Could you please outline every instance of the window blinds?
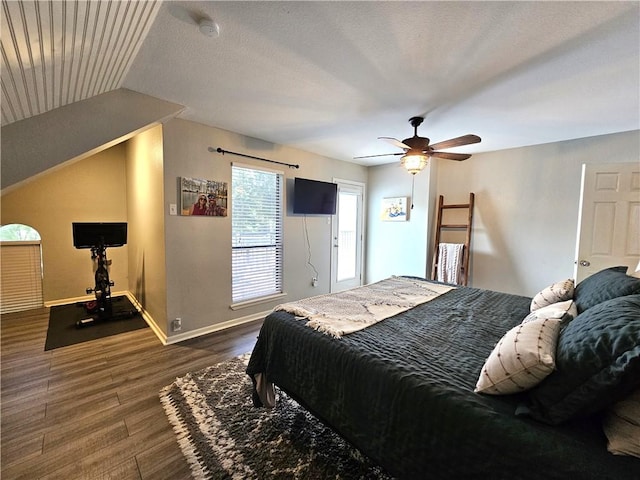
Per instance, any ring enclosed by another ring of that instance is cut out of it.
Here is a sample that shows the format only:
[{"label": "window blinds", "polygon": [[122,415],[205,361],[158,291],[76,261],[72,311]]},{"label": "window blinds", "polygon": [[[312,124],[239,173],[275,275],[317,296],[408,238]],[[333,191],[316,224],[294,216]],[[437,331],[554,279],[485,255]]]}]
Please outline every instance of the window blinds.
[{"label": "window blinds", "polygon": [[236,303],[254,300],[283,292],[283,172],[260,169],[234,163],[232,170],[232,301]]},{"label": "window blinds", "polygon": [[32,242],[23,241],[21,242],[2,242],[0,247],[1,273],[0,300],[0,313],[4,314],[42,307],[43,303],[42,278],[41,246],[39,241]]}]

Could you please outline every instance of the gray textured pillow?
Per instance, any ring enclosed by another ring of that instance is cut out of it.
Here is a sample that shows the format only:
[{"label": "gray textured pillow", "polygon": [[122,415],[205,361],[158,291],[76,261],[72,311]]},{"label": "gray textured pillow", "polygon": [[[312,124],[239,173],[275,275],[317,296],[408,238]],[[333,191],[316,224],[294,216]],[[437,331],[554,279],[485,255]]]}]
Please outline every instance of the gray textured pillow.
[{"label": "gray textured pillow", "polygon": [[518,413],[527,414],[546,423],[557,424],[573,418],[587,416],[603,410],[640,387],[640,295],[627,295],[605,301],[580,314],[561,331],[558,341],[555,359],[556,370],[535,388],[529,391],[529,403],[518,408]]},{"label": "gray textured pillow", "polygon": [[574,297],[579,314],[588,309],[605,301],[615,298],[640,293],[640,278],[636,278],[626,274],[628,266],[618,266],[602,270],[584,279],[575,286]]}]

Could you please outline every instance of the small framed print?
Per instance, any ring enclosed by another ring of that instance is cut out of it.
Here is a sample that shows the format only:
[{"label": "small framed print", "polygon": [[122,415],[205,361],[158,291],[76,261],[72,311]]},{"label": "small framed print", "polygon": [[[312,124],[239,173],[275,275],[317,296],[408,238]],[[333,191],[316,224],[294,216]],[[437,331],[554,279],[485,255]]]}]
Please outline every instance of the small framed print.
[{"label": "small framed print", "polygon": [[382,200],[381,217],[380,215],[381,220],[386,221],[402,222],[407,221],[408,217],[407,210],[407,197],[392,197],[388,198],[383,198]]},{"label": "small framed print", "polygon": [[227,212],[228,189],[226,182],[185,177],[181,177],[180,181],[181,203],[181,214],[187,216],[196,216],[227,217]]}]

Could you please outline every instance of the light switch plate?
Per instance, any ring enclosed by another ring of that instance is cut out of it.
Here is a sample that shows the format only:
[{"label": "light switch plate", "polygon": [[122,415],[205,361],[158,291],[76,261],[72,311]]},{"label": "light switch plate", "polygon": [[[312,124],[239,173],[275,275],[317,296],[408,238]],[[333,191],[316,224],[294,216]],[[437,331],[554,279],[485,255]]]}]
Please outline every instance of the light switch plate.
[{"label": "light switch plate", "polygon": [[177,204],[170,204],[169,207],[169,214],[172,215],[177,215]]}]

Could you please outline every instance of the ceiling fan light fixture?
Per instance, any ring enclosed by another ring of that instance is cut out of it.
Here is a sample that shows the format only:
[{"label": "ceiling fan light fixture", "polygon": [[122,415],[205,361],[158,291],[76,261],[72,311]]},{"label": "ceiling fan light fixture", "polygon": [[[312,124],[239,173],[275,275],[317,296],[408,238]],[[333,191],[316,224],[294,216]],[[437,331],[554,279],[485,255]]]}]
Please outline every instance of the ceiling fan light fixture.
[{"label": "ceiling fan light fixture", "polygon": [[423,170],[426,166],[430,157],[422,153],[408,153],[401,158],[401,162],[404,167],[407,171],[413,175],[415,175]]}]

